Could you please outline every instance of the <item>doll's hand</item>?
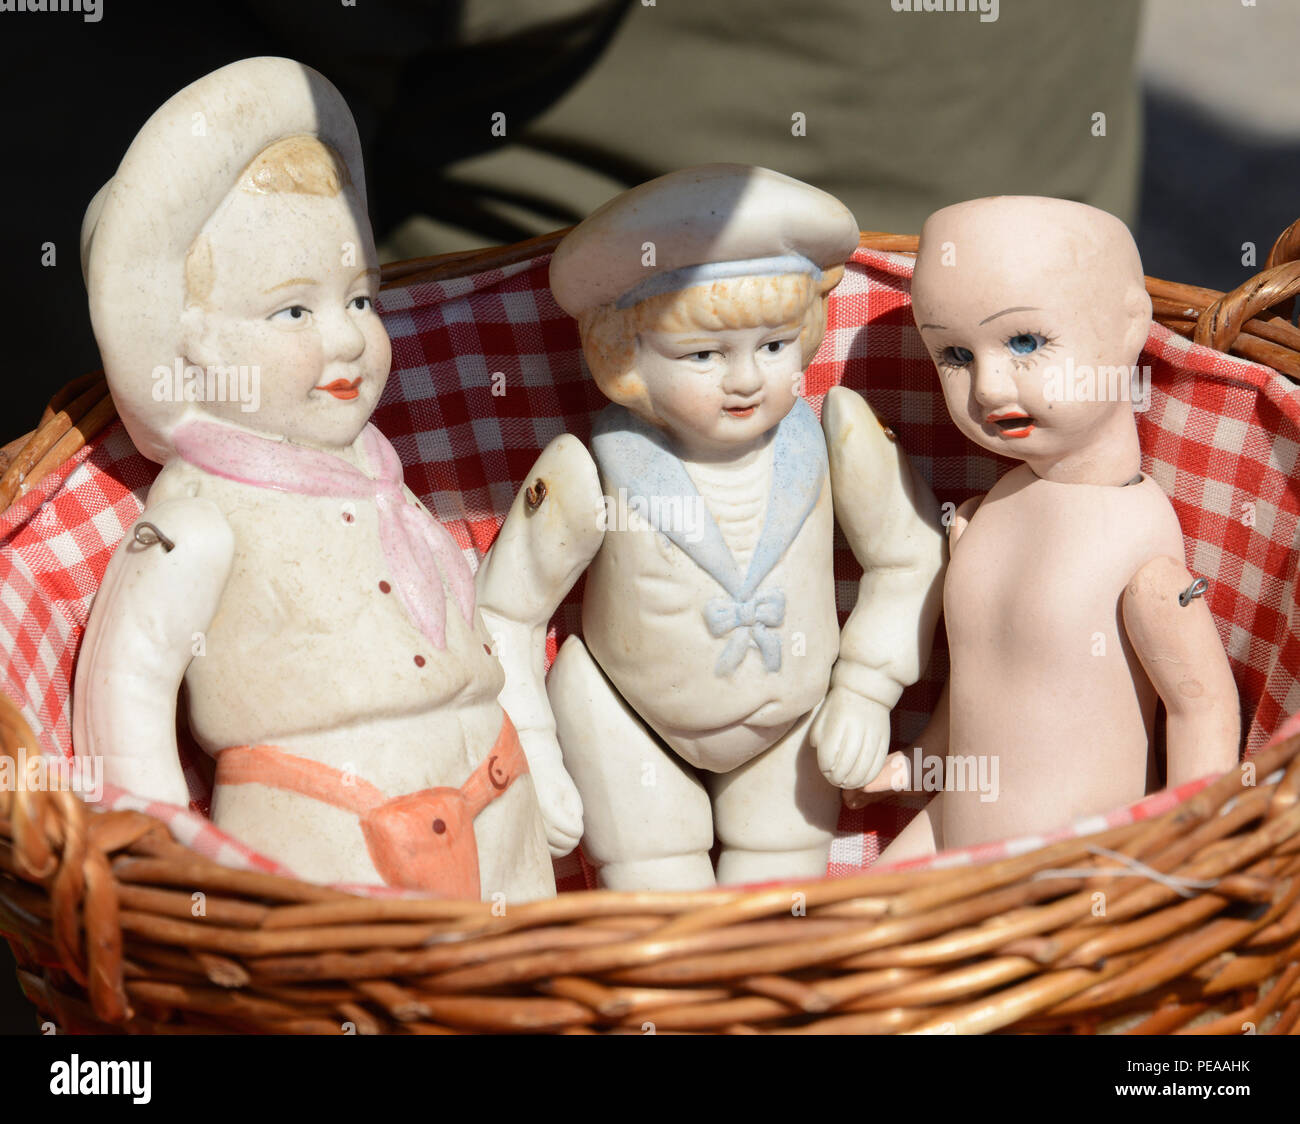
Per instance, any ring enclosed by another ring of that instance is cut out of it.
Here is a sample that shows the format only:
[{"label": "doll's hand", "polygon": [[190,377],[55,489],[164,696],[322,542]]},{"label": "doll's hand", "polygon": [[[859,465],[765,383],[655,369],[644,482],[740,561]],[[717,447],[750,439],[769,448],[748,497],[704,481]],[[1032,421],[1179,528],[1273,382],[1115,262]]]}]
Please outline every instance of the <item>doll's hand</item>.
[{"label": "doll's hand", "polygon": [[819,768],[830,783],[842,789],[859,789],[875,779],[884,764],[890,741],[889,709],[877,702],[858,694],[847,687],[832,687],[823,703],[811,729],[810,740],[817,750]]},{"label": "doll's hand", "polygon": [[856,810],[864,807],[881,797],[909,790],[911,786],[911,764],[905,751],[888,754],[883,767],[874,779],[859,788],[846,788],[842,794],[843,805],[852,810]]},{"label": "doll's hand", "polygon": [[583,806],[581,797],[573,781],[563,766],[559,746],[553,733],[538,731],[520,731],[519,736],[527,758],[545,827],[548,845],[552,857],[558,858],[573,852],[583,835]]}]

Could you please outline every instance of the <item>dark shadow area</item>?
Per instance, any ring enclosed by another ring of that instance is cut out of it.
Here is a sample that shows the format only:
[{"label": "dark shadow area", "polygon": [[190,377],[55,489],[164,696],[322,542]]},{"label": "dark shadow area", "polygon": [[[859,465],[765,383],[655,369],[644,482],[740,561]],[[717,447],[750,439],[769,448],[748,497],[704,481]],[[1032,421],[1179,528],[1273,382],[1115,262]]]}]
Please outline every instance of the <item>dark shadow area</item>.
[{"label": "dark shadow area", "polygon": [[0,1035],[38,1034],[37,1014],[34,1008],[23,996],[17,982],[15,962],[7,942],[0,940]]},{"label": "dark shadow area", "polygon": [[[18,349],[7,357],[9,374],[0,421],[0,446],[34,427],[46,402],[64,383],[99,366],[80,269],[79,242],[83,212],[96,191],[112,176],[138,129],[169,96],[213,69],[245,57],[271,54],[296,58],[326,75],[347,100],[358,125],[365,156],[369,205],[377,241],[412,212],[470,222],[483,204],[443,184],[440,169],[493,143],[482,123],[495,111],[505,112],[513,132],[544,111],[584,74],[617,27],[631,0],[597,0],[567,6],[551,20],[535,16],[524,32],[512,26],[499,42],[488,28],[469,44],[458,37],[463,5],[457,0],[366,0],[362,11],[335,4],[313,5],[307,19],[300,0],[233,0],[221,6],[220,19],[200,10],[134,0],[108,6],[99,23],[85,23],[77,13],[4,15],[0,37],[0,130],[9,160],[0,187],[0,303]],[[521,233],[505,225],[487,230],[501,242],[517,241]],[[556,214],[557,228],[580,216]]]},{"label": "dark shadow area", "polygon": [[[1245,137],[1178,99],[1148,90],[1144,96],[1146,142],[1142,176],[1140,213],[1136,236],[1146,272],[1153,276],[1227,291],[1243,283],[1261,269],[1277,236],[1300,215],[1300,141],[1273,142]],[[1243,264],[1243,244],[1254,242],[1256,264]]]}]

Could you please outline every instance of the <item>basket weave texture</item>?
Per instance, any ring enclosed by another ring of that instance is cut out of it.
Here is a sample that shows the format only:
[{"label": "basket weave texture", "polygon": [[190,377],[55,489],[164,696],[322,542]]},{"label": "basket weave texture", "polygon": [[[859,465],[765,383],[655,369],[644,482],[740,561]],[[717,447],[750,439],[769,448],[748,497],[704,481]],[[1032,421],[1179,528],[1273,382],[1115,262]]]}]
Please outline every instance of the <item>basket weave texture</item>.
[{"label": "basket weave texture", "polygon": [[[1023,840],[944,859],[954,866],[705,895],[574,893],[495,916],[490,905],[347,894],[303,883],[223,836],[192,810],[160,808],[110,790],[104,814],[90,814],[70,793],[0,792],[0,930],[11,935],[29,996],[61,1029],[424,1030],[584,1029],[893,1030],[1093,1029],[1138,1020],[1144,1031],[1198,1024],[1238,1034],[1244,1022],[1284,1031],[1300,1019],[1300,772],[1300,736],[1255,756],[1249,789],[1235,776],[1164,795],[1051,840]],[[1142,360],[1152,368],[1151,406],[1138,417],[1145,468],[1172,496],[1186,535],[1190,569],[1211,579],[1208,597],[1242,694],[1250,755],[1300,706],[1296,536],[1300,491],[1291,479],[1300,447],[1300,392],[1276,371],[1187,343],[1185,333],[1289,367],[1297,358],[1275,304],[1295,290],[1289,264],[1273,261],[1263,276],[1227,297],[1151,280],[1158,316]],[[542,446],[566,429],[585,439],[603,399],[582,370],[575,325],[549,298],[546,243],[389,268],[382,308],[394,350],[394,373],[374,420],[396,445],[411,485],[477,561]],[[69,385],[0,481],[17,499],[0,517],[0,686],[5,750],[70,751],[68,686],[90,599],[115,545],[136,518],[156,468],[135,454],[94,376]],[[907,305],[908,240],[887,236],[860,250],[831,301],[828,337],[808,374],[805,393],[815,408],[835,382],[862,391],[945,502],[985,492],[1010,464],[971,446],[951,425]],[[918,805],[896,797],[842,817],[829,873],[861,872]],[[896,748],[921,728],[947,670],[941,642],[926,676],[895,709]],[[837,541],[837,594],[846,611],[856,590],[856,566]],[[578,589],[558,614],[548,650],[577,626]],[[572,859],[557,872],[565,890],[591,885],[590,871]],[[188,771],[196,808],[206,799],[205,772],[193,757]]]}]

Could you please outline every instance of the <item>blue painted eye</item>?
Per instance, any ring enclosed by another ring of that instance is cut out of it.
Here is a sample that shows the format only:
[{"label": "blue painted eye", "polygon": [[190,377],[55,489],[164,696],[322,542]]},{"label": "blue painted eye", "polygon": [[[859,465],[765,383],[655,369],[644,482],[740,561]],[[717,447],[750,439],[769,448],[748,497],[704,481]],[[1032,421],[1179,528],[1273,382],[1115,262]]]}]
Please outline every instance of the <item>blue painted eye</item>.
[{"label": "blue painted eye", "polygon": [[1031,354],[1047,343],[1043,336],[1032,333],[1023,333],[1012,337],[1007,341],[1007,345],[1013,353],[1021,355]]},{"label": "blue painted eye", "polygon": [[943,350],[942,357],[945,363],[952,366],[963,366],[974,360],[973,352],[966,348],[959,346],[949,346]]}]

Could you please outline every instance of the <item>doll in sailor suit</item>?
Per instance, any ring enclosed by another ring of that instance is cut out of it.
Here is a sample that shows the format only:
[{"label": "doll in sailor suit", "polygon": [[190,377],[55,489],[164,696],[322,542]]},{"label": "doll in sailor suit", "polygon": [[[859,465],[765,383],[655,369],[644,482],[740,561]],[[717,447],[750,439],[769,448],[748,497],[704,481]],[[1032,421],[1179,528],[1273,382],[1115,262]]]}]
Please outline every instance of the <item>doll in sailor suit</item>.
[{"label": "doll in sailor suit", "polygon": [[[286,59],[255,58],[220,69],[179,92],[148,121],[86,216],[83,255],[95,331],[117,408],[137,449],[162,465],[142,514],[115,553],[94,601],[73,688],[76,752],[103,757],[106,781],[147,799],[184,806],[190,802],[175,736],[178,689],[185,683],[186,721],[198,745],[216,759],[212,815],[217,826],[306,879],[517,901],[554,894],[554,878],[533,779],[513,728],[496,700],[504,678],[475,605],[472,575],[458,545],[404,486],[396,452],[369,420],[389,374],[390,343],[374,306],[379,281],[355,125],[339,93],[316,72]],[[170,372],[179,361],[188,377],[179,396]]]},{"label": "doll in sailor suit", "polygon": [[[945,555],[936,501],[859,395],[837,387],[825,399],[821,425],[799,394],[805,370],[825,333],[825,301],[857,243],[857,225],[846,208],[826,193],[764,168],[713,165],[672,173],[618,196],[570,233],[555,252],[549,278],[558,303],[578,319],[589,371],[611,402],[594,422],[590,452],[573,436],[558,437],[541,455],[479,574],[479,603],[507,673],[503,697],[535,770],[572,777],[573,791],[550,785],[542,799],[553,849],[582,842],[605,887],[616,889],[682,889],[824,875],[843,788],[857,788],[879,772],[889,745],[889,710],[926,664],[938,609]],[[841,636],[835,606],[832,537],[837,515],[865,572],[856,607]],[[585,569],[582,633],[563,644],[545,688],[541,679],[546,626],[561,599]]]}]

